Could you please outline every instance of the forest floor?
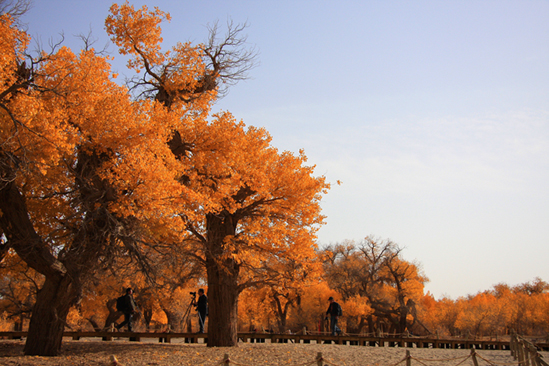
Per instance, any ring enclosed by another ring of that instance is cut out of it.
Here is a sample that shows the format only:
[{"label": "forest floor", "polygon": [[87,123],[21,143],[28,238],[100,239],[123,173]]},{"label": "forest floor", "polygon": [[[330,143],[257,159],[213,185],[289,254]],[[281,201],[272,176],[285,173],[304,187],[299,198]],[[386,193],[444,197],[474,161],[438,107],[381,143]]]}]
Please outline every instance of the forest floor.
[{"label": "forest floor", "polygon": [[[94,340],[64,340],[61,355],[56,357],[23,356],[24,341],[10,340],[0,340],[0,365],[19,366],[97,366],[139,366],[160,365],[164,366],[197,365],[222,365],[225,353],[229,355],[229,362],[224,365],[253,366],[294,366],[317,365],[316,360],[318,353],[322,353],[324,364],[338,366],[393,366],[398,364],[405,366],[406,351],[409,350],[412,358],[411,364],[419,366],[442,365],[454,366],[463,365],[474,365],[469,350],[431,349],[375,347],[366,347],[326,344],[261,344],[239,343],[237,348],[209,348],[202,344],[128,342],[124,340],[105,342]],[[479,366],[492,364],[499,365],[518,365],[518,361],[513,360],[509,351],[477,350]],[[549,352],[544,352],[545,359],[549,359]]]}]

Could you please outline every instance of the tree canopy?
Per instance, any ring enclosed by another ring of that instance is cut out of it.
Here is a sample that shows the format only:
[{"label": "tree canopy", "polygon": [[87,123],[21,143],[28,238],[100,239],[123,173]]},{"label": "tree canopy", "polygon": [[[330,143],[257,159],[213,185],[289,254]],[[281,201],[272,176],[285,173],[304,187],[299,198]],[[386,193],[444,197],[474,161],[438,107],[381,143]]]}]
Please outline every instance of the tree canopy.
[{"label": "tree canopy", "polygon": [[253,63],[253,54],[242,50],[237,36],[243,27],[230,28],[227,37],[217,44],[213,35],[207,45],[178,44],[166,53],[161,52],[161,22],[170,19],[169,15],[156,8],[150,12],[145,6],[138,10],[126,3],[121,6],[114,4],[106,21],[107,30],[122,54],[131,56],[127,66],[144,76],[133,80],[132,90],[116,83],[116,75],[110,71],[110,59],[85,46],[77,55],[64,46],[33,56],[26,53],[30,37],[15,25],[8,14],[1,17],[0,129],[0,227],[5,238],[2,244],[4,254],[10,247],[33,269],[45,278],[34,307],[25,350],[26,354],[53,355],[59,351],[66,317],[99,270],[133,261],[152,281],[164,258],[177,258],[202,264],[206,270],[211,302],[210,315],[223,328],[211,329],[211,345],[234,345],[236,335],[236,298],[247,284],[266,280],[267,264],[275,258],[296,258],[308,256],[314,246],[315,232],[322,223],[319,200],[328,187],[323,177],[316,178],[303,153],[280,152],[270,144],[270,137],[264,129],[245,126],[227,112],[210,117],[211,104],[215,102],[220,85],[238,79]]}]

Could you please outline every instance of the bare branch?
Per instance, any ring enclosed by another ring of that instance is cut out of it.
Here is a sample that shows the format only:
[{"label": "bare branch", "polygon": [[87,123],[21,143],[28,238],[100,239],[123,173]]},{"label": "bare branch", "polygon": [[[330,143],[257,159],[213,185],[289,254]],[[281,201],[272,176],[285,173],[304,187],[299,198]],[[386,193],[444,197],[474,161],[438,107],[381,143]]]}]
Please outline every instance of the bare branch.
[{"label": "bare branch", "polygon": [[220,80],[215,84],[223,84],[219,88],[218,92],[220,96],[226,95],[230,86],[234,85],[239,81],[248,79],[248,72],[252,69],[258,66],[258,50],[254,47],[248,48],[247,36],[243,35],[243,31],[248,27],[248,23],[236,24],[231,20],[227,21],[227,31],[223,37],[219,37],[219,27],[217,21],[212,25],[208,25],[209,35],[207,43],[203,48],[207,69],[214,78]]},{"label": "bare branch", "polygon": [[0,0],[0,15],[7,14],[11,15],[16,21],[32,7],[32,0]]},{"label": "bare branch", "polygon": [[[92,49],[94,44],[97,42],[97,38],[92,37],[92,29],[90,25],[90,28],[87,34],[85,34],[81,33],[75,36],[80,39],[81,39],[84,44],[84,50],[88,51]],[[108,46],[107,42],[101,51],[94,50],[95,54],[101,55],[105,55],[108,54],[107,50]]]}]

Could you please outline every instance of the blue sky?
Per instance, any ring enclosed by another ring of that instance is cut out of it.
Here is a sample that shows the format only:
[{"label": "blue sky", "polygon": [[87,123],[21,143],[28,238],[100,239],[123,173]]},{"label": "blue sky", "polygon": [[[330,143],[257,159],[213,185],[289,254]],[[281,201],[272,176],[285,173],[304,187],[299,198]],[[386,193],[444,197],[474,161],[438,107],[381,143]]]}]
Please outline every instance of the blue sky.
[{"label": "blue sky", "polygon": [[[228,110],[249,125],[263,126],[272,134],[275,147],[296,152],[302,147],[319,175],[325,175],[331,183],[341,179],[342,185],[334,185],[322,204],[328,223],[319,233],[320,245],[349,240],[359,241],[369,235],[392,240],[404,248],[404,258],[419,261],[430,280],[426,287],[437,299],[445,295],[455,298],[485,290],[502,281],[514,285],[532,280],[537,276],[549,282],[549,45],[549,1],[285,1],[204,1],[134,1],[134,5],[158,6],[172,15],[172,22],[163,26],[166,47],[181,41],[205,42],[208,23],[248,22],[248,42],[259,50],[259,66],[250,72],[250,79],[235,85],[214,110]],[[24,18],[30,34],[45,46],[63,30],[66,44],[76,49],[80,42],[73,36],[92,29],[99,49],[108,42],[103,23],[112,1],[34,0],[34,6]],[[125,64],[117,57],[113,67],[123,73]],[[108,47],[116,57],[115,46]]]}]

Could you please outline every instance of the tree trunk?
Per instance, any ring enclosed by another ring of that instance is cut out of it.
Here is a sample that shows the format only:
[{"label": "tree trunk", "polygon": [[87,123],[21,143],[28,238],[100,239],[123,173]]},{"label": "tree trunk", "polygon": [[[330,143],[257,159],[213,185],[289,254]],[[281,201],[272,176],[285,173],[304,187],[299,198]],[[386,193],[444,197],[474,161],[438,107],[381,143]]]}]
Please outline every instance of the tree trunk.
[{"label": "tree trunk", "polygon": [[[11,245],[17,253],[29,266],[45,276],[45,281],[42,289],[38,292],[36,302],[33,309],[24,351],[26,355],[56,356],[60,350],[63,332],[68,312],[74,302],[75,294],[73,283],[75,279],[67,273],[65,266],[57,260],[36,232],[30,219],[24,198],[16,186],[13,179],[3,184],[0,188],[0,226]],[[0,169],[0,176],[6,177],[13,173],[4,165],[4,170]]]},{"label": "tree trunk", "polygon": [[399,321],[397,333],[402,334],[407,330],[407,318],[409,310],[407,306],[401,306],[400,308]]},{"label": "tree trunk", "polygon": [[66,239],[61,250],[53,249],[36,231],[24,197],[16,183],[16,168],[11,157],[0,149],[0,215],[0,229],[7,239],[8,243],[25,262],[30,267],[45,276],[45,282],[38,294],[31,318],[25,350],[26,355],[55,356],[60,350],[67,315],[72,305],[80,298],[83,282],[88,279],[99,265],[103,256],[111,254],[107,250],[114,241],[112,233],[117,231],[118,224],[106,207],[112,200],[113,188],[96,173],[98,169],[109,156],[99,153],[90,153],[84,148],[79,152],[75,178],[80,200],[84,207],[93,209],[85,212],[82,216],[82,221],[75,225],[75,230],[69,230],[71,237]]},{"label": "tree trunk", "polygon": [[94,331],[99,332],[103,329],[101,327],[98,323],[94,317],[93,316],[85,319],[90,323],[94,330]]},{"label": "tree trunk", "polygon": [[367,317],[368,328],[368,332],[373,334],[376,331],[375,324],[372,314]]},{"label": "tree trunk", "polygon": [[38,293],[36,303],[34,307],[29,327],[28,335],[24,350],[25,355],[57,356],[61,348],[63,334],[68,313],[76,297],[73,281],[69,276],[48,276],[45,280],[43,287]]},{"label": "tree trunk", "polygon": [[238,339],[237,334],[237,306],[239,291],[239,276],[240,266],[232,253],[227,252],[225,240],[236,235],[236,227],[238,220],[227,211],[216,214],[208,214],[206,222],[207,229],[206,250],[206,258],[205,262],[207,271],[208,285],[209,320],[208,325],[208,347],[228,347],[237,346]]},{"label": "tree trunk", "polygon": [[355,333],[357,334],[361,332],[365,324],[365,318],[361,316],[360,321],[358,316],[353,316],[355,317],[347,317],[347,324],[348,330],[347,328],[348,333]]},{"label": "tree trunk", "polygon": [[110,329],[112,324],[117,322],[116,321],[124,314],[121,312],[116,310],[116,297],[115,299],[111,299],[107,301],[106,306],[109,312],[109,315],[108,315],[106,320],[105,321],[104,329]]},{"label": "tree trunk", "polygon": [[152,320],[153,315],[153,311],[151,307],[146,307],[145,309],[144,307],[142,312],[146,328],[147,331],[150,331],[150,324]]},{"label": "tree trunk", "polygon": [[230,259],[223,262],[223,266],[213,258],[208,258],[207,263],[208,291],[209,307],[208,340],[208,347],[229,347],[236,346],[238,341],[237,336],[237,324],[238,278],[238,267],[234,261]]},{"label": "tree trunk", "polygon": [[284,334],[286,331],[286,326],[287,320],[285,315],[283,315],[277,318],[278,327],[278,330],[280,334]]},{"label": "tree trunk", "polygon": [[288,307],[292,304],[291,303],[290,301],[286,301],[284,308],[282,305],[279,296],[276,295],[278,294],[274,294],[273,297],[275,301],[276,306],[277,318],[278,329],[280,334],[284,334],[286,332],[287,320]]},{"label": "tree trunk", "polygon": [[184,329],[184,324],[182,324],[183,319],[181,313],[173,311],[164,307],[161,307],[166,316],[168,325],[172,331],[183,331]]}]

